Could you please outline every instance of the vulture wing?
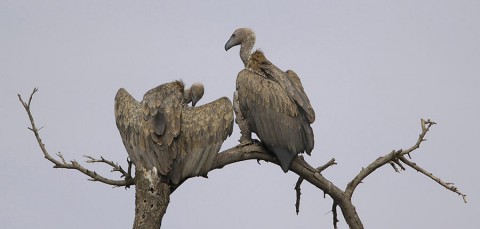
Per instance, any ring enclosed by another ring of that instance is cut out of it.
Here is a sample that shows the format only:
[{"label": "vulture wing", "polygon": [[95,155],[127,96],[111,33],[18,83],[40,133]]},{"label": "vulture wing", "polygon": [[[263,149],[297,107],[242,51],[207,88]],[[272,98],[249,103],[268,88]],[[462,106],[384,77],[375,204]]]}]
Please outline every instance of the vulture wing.
[{"label": "vulture wing", "polygon": [[[304,93],[300,94],[300,90],[293,86],[292,82],[288,79],[286,73],[273,66],[267,72],[282,74],[280,75],[269,77],[262,76],[255,72],[245,69],[238,74],[237,81],[237,90],[240,109],[244,117],[248,120],[251,130],[256,133],[261,140],[269,149],[275,153],[283,170],[287,171],[291,161],[297,154],[305,151],[309,154],[313,148],[314,144],[313,131],[309,124],[310,118],[314,118],[314,114],[307,97]],[[310,111],[311,117],[304,115],[305,111]]]},{"label": "vulture wing", "polygon": [[233,108],[232,103],[228,98],[224,97],[198,107],[186,107],[183,109],[181,125],[182,126],[180,136],[176,139],[175,146],[178,151],[177,159],[175,160],[171,179],[175,185],[187,178],[197,176],[205,176],[210,169],[215,159],[216,155],[219,151],[224,140],[231,135],[233,128]]},{"label": "vulture wing", "polygon": [[294,85],[298,88],[304,93],[305,93],[304,90],[303,86],[299,77],[293,70],[287,70],[285,73],[289,76],[290,80],[294,83]]},{"label": "vulture wing", "polygon": [[123,142],[128,154],[131,159],[136,165],[140,164],[147,165],[148,160],[143,153],[140,153],[137,146],[141,144],[139,143],[145,141],[145,139],[139,137],[139,130],[141,125],[143,121],[140,116],[138,112],[141,106],[141,104],[137,101],[123,88],[118,90],[118,91],[115,97],[115,116],[117,128],[118,128]]},{"label": "vulture wing", "polygon": [[[300,81],[297,75],[292,71],[288,73],[281,70],[265,58],[264,54],[258,50],[253,53],[250,60],[252,64],[253,69],[258,69],[269,78],[278,83],[291,99],[295,101],[302,109],[305,113],[309,123],[313,123],[315,119],[315,114],[313,109]],[[295,82],[297,78],[299,82]]]},{"label": "vulture wing", "polygon": [[175,137],[179,136],[182,109],[184,105],[183,96],[183,83],[176,81],[175,82],[164,84],[150,90],[144,95],[143,101],[139,103],[123,89],[118,90],[115,100],[115,113],[117,125],[128,153],[135,165],[144,167],[148,169],[155,167],[161,175],[168,175],[171,169],[172,163],[177,154],[175,147],[171,147]]}]

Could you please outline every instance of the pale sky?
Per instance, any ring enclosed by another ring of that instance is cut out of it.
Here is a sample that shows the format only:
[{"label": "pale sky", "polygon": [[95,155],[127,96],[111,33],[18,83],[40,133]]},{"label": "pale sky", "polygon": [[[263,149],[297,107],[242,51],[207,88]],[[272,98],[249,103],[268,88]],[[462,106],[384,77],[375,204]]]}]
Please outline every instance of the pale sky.
[{"label": "pale sky", "polygon": [[[412,154],[413,161],[448,182],[452,182],[469,197],[466,205],[460,197],[411,169],[397,174],[390,166],[379,169],[357,188],[353,202],[366,228],[480,228],[479,213],[480,174],[478,170],[480,129],[480,1],[315,1],[174,1],[40,1],[0,0],[0,127],[3,183],[0,189],[0,228],[131,228],[134,216],[134,189],[115,188],[90,181],[77,171],[55,169],[43,156],[28,126],[28,118],[17,98],[17,92],[27,97],[35,86],[40,88],[34,99],[32,110],[42,137],[50,153],[62,152],[66,159],[84,161],[81,155],[102,156],[126,166],[126,153],[114,121],[113,100],[117,90],[122,86],[139,100],[148,89],[173,80],[183,79],[186,85],[202,81],[207,89],[202,104],[223,96],[232,97],[237,73],[243,68],[237,46],[226,53],[223,47],[232,32],[239,27],[252,27],[257,33],[257,48],[261,48],[269,59],[281,69],[293,69],[299,74],[318,117],[313,125],[316,143],[312,156],[305,159],[315,167],[335,157],[339,164],[324,171],[324,176],[343,189],[362,167],[394,149],[407,148],[414,144],[420,131],[420,118],[430,118],[438,123],[427,136],[428,141]],[[309,184],[304,182],[300,214],[296,216],[294,187],[297,177],[292,171],[285,175],[277,165],[247,160],[209,173],[209,179],[199,178],[190,179],[173,194],[163,222],[163,228],[332,228],[331,199]],[[106,165],[87,165],[88,167],[112,178],[119,178],[119,174],[110,174]],[[240,131],[235,127],[234,134],[224,143],[223,150],[236,145]],[[340,216],[340,228],[348,228]]]}]

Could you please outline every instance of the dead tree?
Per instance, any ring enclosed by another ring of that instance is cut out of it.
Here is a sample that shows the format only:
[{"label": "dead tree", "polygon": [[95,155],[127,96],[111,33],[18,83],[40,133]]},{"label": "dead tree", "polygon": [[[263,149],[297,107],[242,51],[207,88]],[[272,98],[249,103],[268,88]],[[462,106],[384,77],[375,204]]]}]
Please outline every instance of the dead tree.
[{"label": "dead tree", "polygon": [[[316,168],[307,163],[302,156],[298,156],[290,166],[290,170],[300,176],[295,186],[296,194],[296,212],[299,212],[301,192],[301,184],[306,180],[332,198],[333,227],[337,229],[337,207],[341,209],[346,223],[353,229],[360,229],[364,228],[361,220],[352,201],[353,193],[362,181],[380,167],[388,164],[392,166],[395,171],[405,170],[405,166],[410,167],[430,178],[445,188],[461,196],[466,204],[466,195],[461,192],[451,183],[445,182],[417,164],[412,161],[410,155],[420,147],[431,127],[437,123],[430,120],[421,119],[421,132],[413,145],[406,149],[395,150],[378,158],[361,170],[348,184],[344,191],[322,175],[322,171],[337,164],[334,158]],[[31,125],[28,129],[33,132],[42,152],[45,158],[54,164],[54,168],[60,168],[77,170],[88,176],[90,181],[98,181],[105,184],[118,187],[135,185],[136,189],[134,229],[147,228],[160,228],[163,216],[168,206],[171,193],[178,187],[172,188],[168,183],[163,183],[157,173],[151,170],[136,169],[134,178],[132,174],[132,163],[128,160],[128,169],[124,170],[121,166],[102,157],[98,159],[86,155],[86,163],[102,163],[112,167],[112,172],[119,172],[122,179],[116,180],[108,179],[92,170],[87,169],[75,160],[67,161],[61,153],[57,154],[58,160],[49,153],[40,136],[31,111],[31,104],[33,96],[38,91],[36,87],[26,102],[19,94],[18,97],[28,115]],[[211,170],[220,169],[227,165],[246,160],[261,160],[278,164],[277,160],[266,151],[259,143],[234,147],[223,151],[218,154]]]}]

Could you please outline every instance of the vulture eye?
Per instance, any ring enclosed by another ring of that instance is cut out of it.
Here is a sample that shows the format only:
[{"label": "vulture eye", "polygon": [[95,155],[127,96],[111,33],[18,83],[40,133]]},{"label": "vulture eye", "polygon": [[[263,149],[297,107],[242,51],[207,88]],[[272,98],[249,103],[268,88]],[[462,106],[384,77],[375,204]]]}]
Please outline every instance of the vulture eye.
[{"label": "vulture eye", "polygon": [[233,33],[231,37],[235,37],[235,33],[234,35]]}]

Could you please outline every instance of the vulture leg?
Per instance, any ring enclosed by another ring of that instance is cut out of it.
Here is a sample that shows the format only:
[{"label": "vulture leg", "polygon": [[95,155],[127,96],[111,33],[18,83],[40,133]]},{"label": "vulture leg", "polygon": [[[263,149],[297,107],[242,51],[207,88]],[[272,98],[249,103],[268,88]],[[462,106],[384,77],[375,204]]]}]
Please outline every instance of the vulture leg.
[{"label": "vulture leg", "polygon": [[240,109],[240,104],[238,98],[238,93],[236,90],[234,93],[233,104],[233,106],[235,114],[235,121],[239,127],[240,128],[241,136],[240,141],[239,139],[240,145],[238,146],[243,146],[248,145],[254,143],[254,142],[251,137],[251,131],[248,122],[242,114],[241,110]]}]

